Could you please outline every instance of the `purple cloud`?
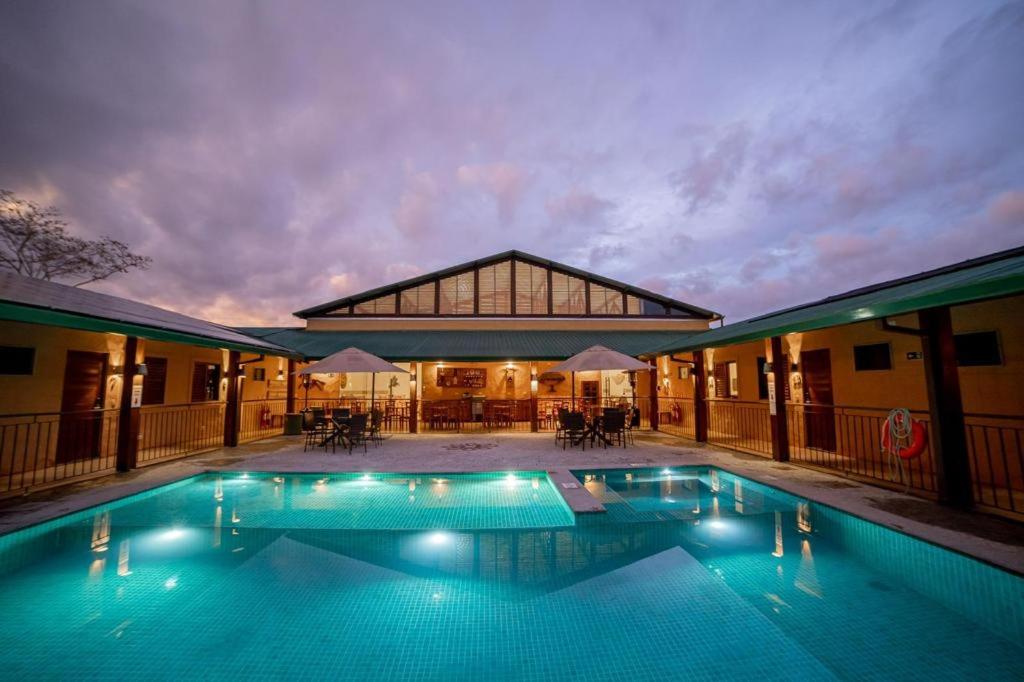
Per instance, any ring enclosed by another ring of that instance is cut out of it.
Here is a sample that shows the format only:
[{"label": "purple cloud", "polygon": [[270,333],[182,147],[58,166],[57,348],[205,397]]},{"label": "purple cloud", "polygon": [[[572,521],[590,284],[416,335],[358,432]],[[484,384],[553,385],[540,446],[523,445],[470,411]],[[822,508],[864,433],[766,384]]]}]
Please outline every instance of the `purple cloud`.
[{"label": "purple cloud", "polygon": [[0,186],[59,207],[84,236],[108,234],[155,258],[152,269],[106,281],[97,288],[231,323],[292,322],[291,310],[500,250],[519,248],[650,287],[726,313],[732,319],[1020,243],[1024,199],[1024,90],[1015,87],[1024,58],[1024,4],[985,1],[822,3],[812,5],[520,3],[262,3],[53,3],[10,3],[0,24],[0,92],[4,93]]}]

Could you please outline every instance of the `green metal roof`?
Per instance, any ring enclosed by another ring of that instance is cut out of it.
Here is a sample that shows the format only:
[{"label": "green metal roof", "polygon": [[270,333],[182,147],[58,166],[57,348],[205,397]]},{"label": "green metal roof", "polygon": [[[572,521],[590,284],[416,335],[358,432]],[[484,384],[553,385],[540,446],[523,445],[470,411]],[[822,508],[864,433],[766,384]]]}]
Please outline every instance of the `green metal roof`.
[{"label": "green metal roof", "polygon": [[0,270],[0,319],[99,332],[132,335],[143,338],[257,353],[291,356],[296,354],[271,342],[248,336],[234,329],[127,299],[47,281],[26,277],[13,272]]},{"label": "green metal roof", "polygon": [[319,359],[350,346],[356,347],[392,361],[456,361],[563,360],[597,343],[635,357],[646,350],[681,337],[678,331],[617,331],[586,330],[580,331],[546,330],[534,331],[515,330],[501,331],[487,330],[331,331],[311,331],[295,328],[241,328],[243,332],[292,349],[311,359]]},{"label": "green metal roof", "polygon": [[1024,246],[960,263],[866,287],[693,335],[682,336],[661,346],[652,346],[644,355],[690,351],[753,341],[780,335],[891,317],[933,307],[961,304],[1024,293]]}]

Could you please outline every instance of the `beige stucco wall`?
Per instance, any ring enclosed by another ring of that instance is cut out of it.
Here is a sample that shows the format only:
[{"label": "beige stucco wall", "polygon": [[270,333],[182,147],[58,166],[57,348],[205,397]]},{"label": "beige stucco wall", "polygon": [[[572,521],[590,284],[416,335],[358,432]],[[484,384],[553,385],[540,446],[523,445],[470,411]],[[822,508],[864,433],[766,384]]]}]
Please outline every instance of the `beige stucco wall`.
[{"label": "beige stucco wall", "polygon": [[[922,359],[909,359],[906,354],[923,350],[918,337],[883,331],[876,320],[784,337],[784,350],[792,353],[798,344],[800,352],[828,348],[830,353],[835,405],[866,407],[904,407],[921,411],[928,408]],[[972,413],[1024,415],[1024,318],[1024,296],[955,307],[952,314],[955,333],[994,330],[998,331],[1004,364],[984,367],[961,367],[959,371],[964,410]],[[739,400],[758,401],[757,357],[768,357],[766,342],[759,341],[713,349],[713,363],[737,361]],[[888,342],[892,352],[892,370],[855,371],[853,347],[857,345]],[[917,327],[916,314],[891,320],[903,326]],[[670,373],[671,391],[688,389],[683,382],[676,383],[674,370]],[[658,367],[664,367],[669,360],[661,356]],[[692,396],[692,379],[688,390]],[[793,390],[793,397],[801,395]]]}]

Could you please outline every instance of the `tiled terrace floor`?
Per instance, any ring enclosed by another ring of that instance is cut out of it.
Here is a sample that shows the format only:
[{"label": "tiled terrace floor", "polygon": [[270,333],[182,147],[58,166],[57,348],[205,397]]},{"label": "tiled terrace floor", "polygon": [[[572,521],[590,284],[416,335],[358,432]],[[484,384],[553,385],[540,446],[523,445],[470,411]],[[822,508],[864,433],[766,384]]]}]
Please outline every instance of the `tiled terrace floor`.
[{"label": "tiled terrace floor", "polygon": [[710,464],[854,514],[1024,574],[1024,526],[990,516],[954,511],[924,500],[790,464],[781,464],[759,457],[696,444],[660,433],[641,434],[636,445],[628,448],[566,449],[556,447],[551,434],[525,434],[401,435],[389,437],[383,446],[353,453],[317,450],[303,453],[300,437],[279,437],[230,449],[221,449],[119,475],[108,476],[0,502],[0,533],[6,532],[207,470],[225,470],[317,472],[383,471],[404,472],[443,472],[528,470],[562,471],[577,468]]}]

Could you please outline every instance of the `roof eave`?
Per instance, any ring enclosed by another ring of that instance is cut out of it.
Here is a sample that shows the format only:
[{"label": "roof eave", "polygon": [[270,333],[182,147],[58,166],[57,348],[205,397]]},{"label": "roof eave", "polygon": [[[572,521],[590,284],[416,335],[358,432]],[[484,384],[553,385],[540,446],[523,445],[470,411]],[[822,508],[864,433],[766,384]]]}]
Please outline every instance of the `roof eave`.
[{"label": "roof eave", "polygon": [[5,301],[0,301],[0,319],[49,326],[57,326],[101,333],[116,333],[154,340],[167,341],[199,346],[266,354],[268,353],[298,359],[303,357],[301,353],[269,342],[262,341],[253,336],[253,344],[187,333],[162,327],[142,325],[112,319]]}]

